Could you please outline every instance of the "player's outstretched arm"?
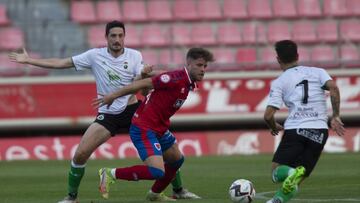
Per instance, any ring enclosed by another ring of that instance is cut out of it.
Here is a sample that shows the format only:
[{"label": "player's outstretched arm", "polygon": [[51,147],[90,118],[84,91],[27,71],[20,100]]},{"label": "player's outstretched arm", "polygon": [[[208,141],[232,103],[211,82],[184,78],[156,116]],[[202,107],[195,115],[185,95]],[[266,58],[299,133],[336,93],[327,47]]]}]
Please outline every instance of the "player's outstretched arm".
[{"label": "player's outstretched arm", "polygon": [[279,131],[283,130],[283,126],[275,121],[275,117],[274,116],[277,110],[275,107],[271,106],[267,106],[267,107],[264,114],[264,119],[267,125],[270,129],[272,135],[274,136],[278,135]]},{"label": "player's outstretched arm", "polygon": [[341,121],[340,114],[340,92],[338,87],[334,81],[332,80],[326,81],[325,88],[330,91],[330,95],[332,108],[333,114],[331,120],[331,128],[338,134],[336,135],[342,136],[345,134],[345,130],[343,122]]},{"label": "player's outstretched arm", "polygon": [[29,56],[25,48],[23,48],[23,52],[21,53],[13,52],[9,53],[9,57],[11,61],[24,64],[28,64],[44,68],[57,69],[61,69],[70,68],[74,66],[74,65],[71,58],[67,58],[61,59],[57,58],[43,59],[36,59],[29,57]]},{"label": "player's outstretched arm", "polygon": [[145,88],[149,89],[151,88],[152,89],[153,88],[152,79],[150,78],[145,78],[147,79],[138,80],[122,88],[117,91],[110,94],[105,95],[101,98],[97,98],[93,100],[92,105],[95,107],[100,107],[105,105],[109,108],[115,99],[129,94],[134,94],[138,91]]}]

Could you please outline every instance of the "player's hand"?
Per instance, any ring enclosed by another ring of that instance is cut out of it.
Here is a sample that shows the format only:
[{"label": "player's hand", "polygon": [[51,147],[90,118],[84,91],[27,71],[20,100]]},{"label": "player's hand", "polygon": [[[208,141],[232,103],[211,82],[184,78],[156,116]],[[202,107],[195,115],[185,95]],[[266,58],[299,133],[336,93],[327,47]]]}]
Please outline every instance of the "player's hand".
[{"label": "player's hand", "polygon": [[280,130],[281,131],[284,129],[282,125],[276,122],[275,125],[276,123],[276,128],[275,129],[271,129],[271,134],[274,136],[278,135]]},{"label": "player's hand", "polygon": [[23,52],[21,53],[12,52],[8,55],[10,59],[12,62],[23,63],[27,63],[27,62],[29,58],[29,56],[25,48],[22,49]]},{"label": "player's hand", "polygon": [[154,65],[145,64],[143,69],[141,73],[142,78],[146,78],[150,76],[149,74],[153,71],[153,69]]},{"label": "player's hand", "polygon": [[332,130],[333,130],[338,134],[336,135],[341,136],[345,135],[345,130],[343,122],[342,122],[340,117],[336,116],[338,117],[332,117],[331,122],[331,126]]},{"label": "player's hand", "polygon": [[116,98],[111,94],[107,94],[109,95],[105,95],[101,98],[95,98],[92,103],[92,106],[96,108],[98,108],[106,105],[108,109],[112,104],[113,102]]}]

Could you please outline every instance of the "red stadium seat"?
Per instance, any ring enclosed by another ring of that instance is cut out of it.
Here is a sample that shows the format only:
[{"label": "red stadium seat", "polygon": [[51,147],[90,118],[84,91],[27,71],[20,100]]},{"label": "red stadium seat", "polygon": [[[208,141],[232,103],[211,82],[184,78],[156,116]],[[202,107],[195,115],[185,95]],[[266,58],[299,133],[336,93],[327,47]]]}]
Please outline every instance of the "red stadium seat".
[{"label": "red stadium seat", "polygon": [[110,0],[112,1],[98,1],[97,4],[96,8],[97,18],[99,22],[109,22],[113,20],[122,20],[122,16],[120,10],[118,2],[114,0]]},{"label": "red stadium seat", "polygon": [[329,46],[316,46],[318,47],[314,47],[311,53],[311,61],[317,66],[327,68],[333,68],[339,65],[338,62],[338,53],[336,48]]},{"label": "red stadium seat", "polygon": [[9,60],[8,54],[4,53],[0,53],[0,77],[16,77],[23,76],[25,75],[25,71],[24,66],[26,65],[16,63]]},{"label": "red stadium seat", "polygon": [[355,16],[359,16],[360,14],[360,1],[358,0],[347,0],[347,3],[348,9],[354,17]]},{"label": "red stadium seat", "polygon": [[258,23],[256,26],[256,42],[259,43],[266,44],[268,43],[267,34],[266,28],[264,24],[262,23]]},{"label": "red stadium seat", "polygon": [[279,67],[278,63],[276,58],[277,56],[276,52],[273,47],[265,47],[260,50],[260,60],[261,64],[260,67],[264,69],[274,69]]},{"label": "red stadium seat", "polygon": [[358,49],[356,46],[349,44],[345,44],[347,45],[342,45],[340,49],[340,59],[342,64],[346,67],[359,67],[360,63],[360,54]]},{"label": "red stadium seat", "polygon": [[236,61],[242,69],[252,69],[256,67],[257,58],[256,49],[252,48],[239,48],[236,53]]},{"label": "red stadium seat", "polygon": [[146,21],[148,20],[145,3],[143,0],[124,0],[123,3],[123,7],[122,11],[123,15],[123,19],[126,21],[135,22],[139,22]]},{"label": "red stadium seat", "polygon": [[74,22],[81,23],[93,23],[97,22],[96,16],[95,13],[95,9],[92,1],[71,1],[71,18]]},{"label": "red stadium seat", "polygon": [[150,20],[157,21],[168,21],[172,20],[173,17],[172,14],[170,7],[169,0],[150,0],[152,1],[148,1],[147,9],[148,17]]},{"label": "red stadium seat", "polygon": [[163,65],[168,68],[180,68],[185,62],[185,52],[182,51],[178,49],[165,49],[160,52],[160,56],[159,63]]},{"label": "red stadium seat", "polygon": [[216,61],[215,62],[216,64],[221,65],[226,65],[235,64],[236,60],[235,59],[235,54],[233,50],[228,48],[218,48],[214,50],[213,51],[214,57]]},{"label": "red stadium seat", "polygon": [[269,0],[250,0],[252,1],[248,1],[248,11],[249,17],[254,18],[272,18],[272,13]]},{"label": "red stadium seat", "polygon": [[198,14],[201,19],[210,20],[217,20],[222,18],[222,15],[219,3],[219,0],[198,0],[198,7],[197,5],[198,10]]},{"label": "red stadium seat", "polygon": [[319,0],[297,0],[297,7],[298,15],[301,17],[321,17],[322,15],[322,13],[320,5]]},{"label": "red stadium seat", "polygon": [[127,47],[133,48],[134,47],[139,47],[143,46],[143,43],[142,45],[141,40],[138,28],[136,27],[138,26],[131,25],[127,25],[126,28],[125,45]]},{"label": "red stadium seat", "polygon": [[340,32],[342,40],[349,41],[360,41],[360,24],[359,20],[345,20],[340,23]]},{"label": "red stadium seat", "polygon": [[242,38],[244,43],[249,44],[253,44],[257,42],[257,31],[256,33],[257,28],[257,24],[253,22],[251,22],[243,24],[241,31],[242,29]]},{"label": "red stadium seat", "polygon": [[297,17],[297,13],[295,4],[293,0],[273,0],[272,8],[273,8],[274,15],[275,17],[284,18],[292,18]]},{"label": "red stadium seat", "polygon": [[218,34],[218,42],[222,44],[229,45],[237,45],[242,43],[240,28],[238,24],[239,23],[227,23],[225,24],[219,24],[218,27],[217,36]]},{"label": "red stadium seat", "polygon": [[326,42],[337,42],[338,40],[338,33],[337,22],[335,21],[319,21],[319,22],[316,27],[317,27],[317,35],[319,40]]},{"label": "red stadium seat", "polygon": [[346,0],[323,0],[324,8],[324,15],[328,16],[332,16],[341,17],[351,16],[351,12],[348,9]]},{"label": "red stadium seat", "polygon": [[214,45],[216,44],[216,40],[214,32],[211,24],[194,24],[192,27],[191,35],[192,43],[198,45]]},{"label": "red stadium seat", "polygon": [[142,53],[143,60],[145,64],[155,65],[155,67],[158,63],[159,64],[158,52],[156,50],[152,49],[148,49],[144,50],[141,50],[141,55]]},{"label": "red stadium seat", "polygon": [[293,24],[293,40],[303,43],[313,43],[317,41],[317,38],[314,25],[313,24],[311,21],[300,21]]},{"label": "red stadium seat", "polygon": [[157,24],[150,24],[145,26],[144,25],[142,32],[142,43],[145,45],[158,47],[161,46],[165,46],[169,45],[169,32],[167,28],[162,27]]},{"label": "red stadium seat", "polygon": [[175,45],[186,46],[191,44],[192,42],[191,38],[191,34],[189,26],[185,24],[174,24],[172,27],[172,34],[173,42]]},{"label": "red stadium seat", "polygon": [[298,47],[299,62],[302,64],[306,65],[310,63],[311,59],[310,54],[310,50],[309,52],[308,48],[302,47]]},{"label": "red stadium seat", "polygon": [[24,35],[21,29],[16,27],[6,27],[8,28],[4,28],[0,29],[0,50],[14,50],[20,48],[24,46]]},{"label": "red stadium seat", "polygon": [[195,0],[175,0],[175,2],[173,4],[174,16],[175,20],[199,20],[199,17],[197,11],[196,5],[194,1]]},{"label": "red stadium seat", "polygon": [[10,22],[7,16],[6,10],[6,6],[1,4],[0,5],[0,26],[7,25],[10,23]]},{"label": "red stadium seat", "polygon": [[88,35],[88,43],[90,46],[91,47],[105,47],[107,44],[105,37],[105,28],[102,26],[93,26],[88,28],[87,37]]},{"label": "red stadium seat", "polygon": [[267,39],[268,37],[269,42],[273,43],[277,41],[287,39],[291,39],[290,29],[289,28],[289,24],[286,22],[273,22],[275,23],[270,23],[268,26]]},{"label": "red stadium seat", "polygon": [[245,0],[223,0],[223,14],[225,18],[235,19],[239,19],[248,18],[248,16],[246,4]]}]

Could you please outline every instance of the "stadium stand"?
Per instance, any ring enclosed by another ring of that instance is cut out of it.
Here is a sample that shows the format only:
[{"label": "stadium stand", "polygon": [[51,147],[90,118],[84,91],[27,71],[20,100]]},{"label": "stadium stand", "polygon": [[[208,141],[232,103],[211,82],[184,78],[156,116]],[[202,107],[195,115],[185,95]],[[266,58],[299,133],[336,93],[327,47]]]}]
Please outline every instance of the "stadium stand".
[{"label": "stadium stand", "polygon": [[360,15],[360,4],[358,0],[347,0],[347,3],[348,11],[350,11],[351,16],[354,16],[355,17]]},{"label": "stadium stand", "polygon": [[96,23],[97,21],[95,10],[93,3],[94,2],[88,1],[71,1],[71,18],[74,22],[83,23]]},{"label": "stadium stand", "polygon": [[163,27],[158,25],[159,24],[149,24],[145,26],[144,26],[141,33],[142,33],[142,42],[145,46],[156,47],[168,46],[169,44],[169,31],[167,27]]},{"label": "stadium stand", "polygon": [[252,1],[248,1],[248,11],[249,17],[254,18],[266,18],[268,19],[273,17],[272,14],[272,12],[269,0],[250,0]]},{"label": "stadium stand", "polygon": [[24,36],[23,32],[20,28],[16,27],[7,27],[5,28],[1,28],[0,33],[0,50],[13,50],[18,49],[24,46]]},{"label": "stadium stand", "polygon": [[170,4],[171,3],[167,0],[151,0],[153,1],[148,1],[147,7],[147,11],[149,20],[156,21],[170,21],[173,19],[173,15],[171,11]]},{"label": "stadium stand", "polygon": [[0,26],[8,25],[9,24],[9,20],[6,13],[6,6],[1,4],[0,5]]},{"label": "stadium stand", "polygon": [[248,14],[245,0],[223,0],[223,14],[224,18],[233,19],[243,19],[248,18]]},{"label": "stadium stand", "polygon": [[316,32],[317,32],[318,40],[325,42],[333,43],[338,41],[338,29],[337,22],[333,20],[326,20],[318,22]]},{"label": "stadium stand", "polygon": [[192,43],[195,45],[201,46],[208,45],[215,45],[216,43],[215,35],[211,24],[195,24],[192,26],[191,35]]},{"label": "stadium stand", "polygon": [[[170,68],[182,63],[182,56],[178,56],[179,53],[184,54],[184,50],[191,46],[203,46],[209,48],[215,52],[219,61],[215,63],[219,71],[225,70],[236,70],[237,65],[241,71],[245,67],[264,69],[273,67],[261,65],[271,61],[270,49],[277,40],[286,39],[292,39],[299,43],[299,50],[302,60],[307,63],[311,62],[324,63],[327,68],[354,68],[358,63],[360,35],[360,0],[150,0],[73,0],[69,1],[61,0],[24,0],[12,1],[0,1],[0,54],[26,46],[29,51],[37,53],[44,57],[64,57],[79,53],[91,47],[99,47],[107,45],[104,36],[104,24],[111,20],[123,20],[126,25],[126,35],[125,42],[128,47],[144,50],[149,61],[156,62],[163,65],[170,62]],[[59,73],[39,73],[39,75],[55,75]],[[25,71],[26,75],[37,75],[29,71]],[[8,66],[6,62],[2,62],[2,66]],[[155,60],[149,56],[157,56]],[[211,71],[218,71],[215,67]],[[229,68],[231,63],[235,64]]]},{"label": "stadium stand", "polygon": [[316,66],[320,66],[326,68],[333,68],[338,67],[338,53],[337,49],[328,45],[318,45],[313,48],[311,54],[311,60],[315,67]]},{"label": "stadium stand", "polygon": [[351,16],[351,12],[349,12],[347,5],[347,1],[345,0],[323,0],[324,8],[324,14],[325,16],[329,16],[344,17]]},{"label": "stadium stand", "polygon": [[146,9],[146,6],[144,1],[138,1],[140,0],[135,1],[131,0],[125,0],[124,2],[123,0],[122,10],[124,21],[129,22],[144,22],[148,20]]},{"label": "stadium stand", "polygon": [[321,9],[319,0],[297,0],[297,10],[299,17],[307,17],[311,18],[316,17],[321,17],[322,15],[322,9]]},{"label": "stadium stand", "polygon": [[268,24],[267,33],[267,38],[270,43],[273,43],[280,40],[287,39],[291,39],[291,35],[289,25],[287,22],[274,22]]},{"label": "stadium stand", "polygon": [[346,67],[354,68],[355,67],[359,67],[360,65],[360,55],[359,51],[357,47],[351,44],[345,44],[340,47],[340,59],[342,64]]},{"label": "stadium stand", "polygon": [[242,42],[241,33],[239,25],[236,23],[224,23],[218,25],[217,36],[218,41],[220,44],[229,45],[240,45]]},{"label": "stadium stand", "polygon": [[312,22],[310,21],[297,21],[299,22],[294,22],[293,27],[293,35],[292,39],[300,43],[314,43],[318,40],[317,39],[315,28]]},{"label": "stadium stand", "polygon": [[340,22],[340,31],[342,40],[347,41],[352,41],[356,42],[360,41],[360,24],[359,20],[355,20],[351,19],[349,20],[345,20]]},{"label": "stadium stand", "polygon": [[198,0],[198,13],[200,18],[206,20],[218,20],[222,18],[222,15],[220,5],[218,0]]},{"label": "stadium stand", "polygon": [[295,4],[293,0],[273,0],[272,8],[274,16],[280,18],[295,18],[297,17],[297,13]]},{"label": "stadium stand", "polygon": [[177,20],[198,20],[200,19],[198,14],[196,5],[194,0],[175,0],[173,7],[174,11],[174,19]]},{"label": "stadium stand", "polygon": [[118,2],[114,0],[110,0],[112,1],[98,1],[96,5],[96,11],[97,21],[100,22],[105,23],[114,20],[122,20],[122,16]]}]

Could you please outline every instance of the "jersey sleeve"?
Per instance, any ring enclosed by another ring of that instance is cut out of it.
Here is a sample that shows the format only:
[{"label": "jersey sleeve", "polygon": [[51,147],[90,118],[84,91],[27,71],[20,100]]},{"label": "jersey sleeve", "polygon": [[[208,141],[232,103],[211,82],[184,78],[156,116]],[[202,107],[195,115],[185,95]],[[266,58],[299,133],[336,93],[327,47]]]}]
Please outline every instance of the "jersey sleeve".
[{"label": "jersey sleeve", "polygon": [[332,80],[331,76],[323,69],[319,68],[319,77],[321,85],[322,86],[326,85],[325,84],[328,80]]},{"label": "jersey sleeve", "polygon": [[91,69],[92,65],[92,61],[93,53],[94,53],[93,49],[91,49],[83,53],[72,57],[72,60],[76,70],[78,70]]},{"label": "jersey sleeve", "polygon": [[281,85],[279,81],[274,81],[271,85],[271,87],[269,95],[268,106],[272,106],[278,108],[279,110],[283,102],[282,98],[282,94],[283,94]]},{"label": "jersey sleeve", "polygon": [[165,73],[152,77],[152,81],[154,89],[169,89],[174,88],[177,84],[174,80],[173,75],[169,73]]},{"label": "jersey sleeve", "polygon": [[144,66],[142,55],[139,51],[138,53],[140,53],[136,56],[135,63],[135,67],[134,65],[135,69],[134,67],[135,73],[133,74],[137,75],[140,75],[142,70],[143,70]]}]

